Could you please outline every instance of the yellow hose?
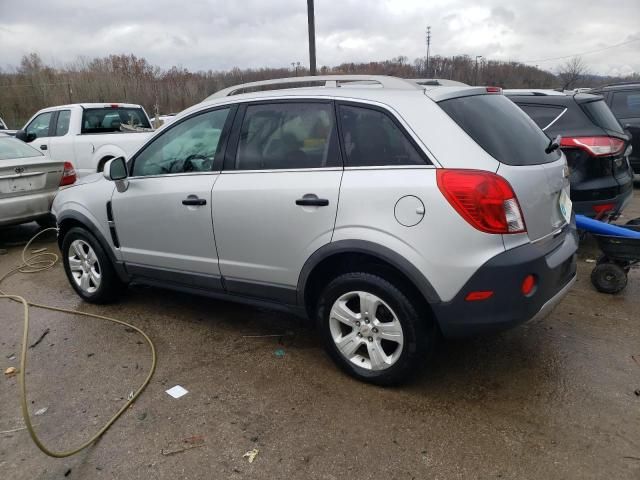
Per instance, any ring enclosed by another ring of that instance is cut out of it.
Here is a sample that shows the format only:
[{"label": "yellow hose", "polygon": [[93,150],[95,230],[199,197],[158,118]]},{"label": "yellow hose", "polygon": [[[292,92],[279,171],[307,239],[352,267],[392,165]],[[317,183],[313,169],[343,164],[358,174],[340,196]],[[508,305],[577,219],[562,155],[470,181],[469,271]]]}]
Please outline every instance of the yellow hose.
[{"label": "yellow hose", "polygon": [[[47,455],[57,458],[68,457],[77,453],[96,442],[131,405],[148,385],[155,371],[157,360],[155,346],[149,337],[139,328],[124,321],[105,316],[29,302],[21,296],[8,294],[0,289],[0,298],[6,298],[23,304],[24,310],[24,325],[21,349],[19,379],[21,387],[21,405],[22,413],[26,427],[32,439],[39,449]],[[87,441],[75,449],[63,452],[56,452],[48,449],[37,436],[32,424],[28,409],[25,372],[26,372],[29,325],[29,306],[48,310],[101,319],[122,325],[135,330],[144,337],[151,350],[152,362],[150,370],[145,380],[133,395],[101,429]],[[16,273],[37,273],[50,269],[58,262],[59,258],[57,254],[42,249],[34,251],[30,257],[25,257],[31,243],[43,233],[58,228],[48,228],[39,232],[29,240],[22,252],[22,264],[0,277],[0,285],[10,276]]]}]

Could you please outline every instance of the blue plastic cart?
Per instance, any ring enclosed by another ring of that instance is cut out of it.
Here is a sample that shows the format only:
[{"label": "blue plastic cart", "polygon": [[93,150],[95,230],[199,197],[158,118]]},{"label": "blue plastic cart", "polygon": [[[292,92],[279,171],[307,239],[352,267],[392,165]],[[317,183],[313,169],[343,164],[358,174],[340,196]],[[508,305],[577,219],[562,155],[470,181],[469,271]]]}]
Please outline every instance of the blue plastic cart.
[{"label": "blue plastic cart", "polygon": [[577,227],[592,234],[597,241],[602,254],[598,259],[596,265],[591,274],[591,282],[597,290],[604,293],[614,294],[623,290],[627,284],[629,270],[640,262],[640,218],[632,220],[623,226],[610,224],[585,217],[581,215],[576,215],[576,223]]}]

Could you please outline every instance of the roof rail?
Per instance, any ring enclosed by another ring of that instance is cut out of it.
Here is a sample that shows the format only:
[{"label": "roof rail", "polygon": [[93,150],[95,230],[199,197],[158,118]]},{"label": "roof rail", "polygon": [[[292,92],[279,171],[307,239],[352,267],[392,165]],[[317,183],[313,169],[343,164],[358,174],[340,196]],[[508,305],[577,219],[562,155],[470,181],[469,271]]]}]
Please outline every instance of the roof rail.
[{"label": "roof rail", "polygon": [[597,90],[601,88],[607,87],[620,86],[631,85],[635,85],[640,84],[640,80],[636,80],[638,81],[630,81],[616,82],[603,85],[596,87],[593,88],[593,90]]},{"label": "roof rail", "polygon": [[[415,83],[407,80],[391,76],[375,75],[322,75],[318,76],[306,76],[282,78],[246,83],[237,85],[220,90],[209,96],[206,100],[234,95],[253,88],[270,87],[292,84],[297,86],[291,88],[300,88],[306,84],[324,82],[324,87],[341,87],[340,83],[358,82],[362,82],[378,84],[383,88],[411,90],[412,89],[421,90],[422,88]],[[265,88],[265,90],[276,89],[274,88]]]}]

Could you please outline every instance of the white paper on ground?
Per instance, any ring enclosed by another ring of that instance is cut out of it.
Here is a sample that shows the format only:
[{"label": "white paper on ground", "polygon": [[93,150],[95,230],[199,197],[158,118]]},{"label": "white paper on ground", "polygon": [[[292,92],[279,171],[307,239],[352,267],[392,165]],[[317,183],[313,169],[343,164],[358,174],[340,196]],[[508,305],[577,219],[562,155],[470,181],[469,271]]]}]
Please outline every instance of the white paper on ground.
[{"label": "white paper on ground", "polygon": [[166,393],[176,399],[181,397],[188,393],[186,389],[179,385],[177,385],[167,390],[166,389]]}]

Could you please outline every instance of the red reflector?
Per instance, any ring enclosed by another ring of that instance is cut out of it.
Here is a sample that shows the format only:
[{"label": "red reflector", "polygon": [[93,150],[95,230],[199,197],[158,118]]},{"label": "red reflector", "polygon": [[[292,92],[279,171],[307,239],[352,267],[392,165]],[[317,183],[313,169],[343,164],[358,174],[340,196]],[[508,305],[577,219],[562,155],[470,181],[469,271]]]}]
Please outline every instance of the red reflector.
[{"label": "red reflector", "polygon": [[452,169],[445,169],[439,168],[436,172],[437,183],[440,190],[456,211],[470,224],[475,228],[483,232],[497,234],[524,233],[526,229],[522,213],[515,194],[510,185],[505,179],[491,172],[474,170]]},{"label": "red reflector", "polygon": [[502,93],[502,89],[499,87],[486,87],[486,92],[489,93]]},{"label": "red reflector", "polygon": [[521,286],[521,290],[523,294],[523,295],[528,296],[533,292],[536,286],[536,280],[534,276],[535,275],[528,274],[524,279]]},{"label": "red reflector", "polygon": [[606,203],[608,204],[597,205],[593,205],[592,208],[595,212],[599,214],[604,213],[615,210],[615,204],[611,203]]},{"label": "red reflector", "polygon": [[568,148],[577,148],[585,151],[593,156],[606,156],[618,154],[622,152],[625,146],[625,141],[618,138],[606,136],[596,136],[594,137],[563,137],[561,140],[561,147]]},{"label": "red reflector", "polygon": [[480,301],[485,300],[493,296],[494,292],[492,291],[473,291],[475,292],[470,292],[465,298],[466,301]]},{"label": "red reflector", "polygon": [[62,177],[60,182],[60,186],[65,186],[73,184],[77,179],[75,170],[71,162],[64,162],[64,169]]}]

